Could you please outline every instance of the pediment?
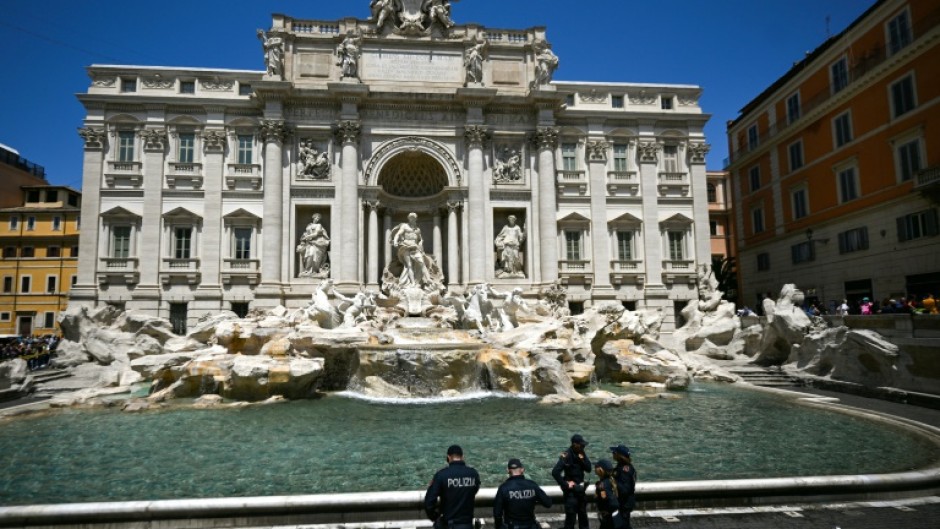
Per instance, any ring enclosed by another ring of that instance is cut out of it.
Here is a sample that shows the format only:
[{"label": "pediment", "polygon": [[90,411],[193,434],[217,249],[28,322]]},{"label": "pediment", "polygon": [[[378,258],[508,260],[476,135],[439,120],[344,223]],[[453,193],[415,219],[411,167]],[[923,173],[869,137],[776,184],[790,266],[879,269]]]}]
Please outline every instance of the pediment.
[{"label": "pediment", "polygon": [[688,217],[680,213],[672,216],[664,220],[660,221],[660,224],[664,226],[680,226],[684,227],[692,225],[694,221]]},{"label": "pediment", "polygon": [[103,218],[113,219],[117,218],[130,219],[141,219],[142,216],[121,206],[116,206],[104,212],[100,216]]},{"label": "pediment", "polygon": [[584,216],[577,212],[573,212],[562,218],[557,221],[560,224],[581,224],[590,223],[590,219]]},{"label": "pediment", "polygon": [[201,216],[183,207],[178,207],[163,214],[163,218],[168,219],[202,219]]},{"label": "pediment", "polygon": [[252,221],[262,220],[259,216],[249,211],[242,208],[239,208],[223,216],[224,219],[229,220],[254,220]]},{"label": "pediment", "polygon": [[608,224],[612,226],[637,226],[642,225],[642,220],[639,218],[629,213],[625,213],[617,217],[608,221]]}]

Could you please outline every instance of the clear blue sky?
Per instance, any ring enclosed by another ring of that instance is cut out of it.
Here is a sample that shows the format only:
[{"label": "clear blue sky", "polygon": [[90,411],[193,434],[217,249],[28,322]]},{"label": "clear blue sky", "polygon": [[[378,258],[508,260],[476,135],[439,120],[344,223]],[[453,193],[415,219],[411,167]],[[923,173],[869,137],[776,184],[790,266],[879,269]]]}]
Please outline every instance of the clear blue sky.
[{"label": "clear blue sky", "polygon": [[[45,167],[51,183],[81,187],[82,142],[76,132],[85,114],[74,94],[87,90],[89,81],[84,68],[91,64],[126,64],[263,70],[262,53],[254,30],[270,27],[272,13],[327,20],[351,16],[367,18],[369,0],[162,0],[158,2],[103,0],[0,0],[0,48],[3,52],[3,79],[0,85],[0,142],[18,150],[24,157]],[[720,169],[727,152],[725,125],[742,107],[828,36],[840,32],[875,0],[679,0],[666,1],[604,0],[463,0],[454,4],[453,17],[458,24],[474,22],[493,28],[513,29],[544,25],[561,63],[556,80],[693,84],[704,87],[701,105],[712,117],[705,131],[712,150],[708,157],[708,169]]]}]

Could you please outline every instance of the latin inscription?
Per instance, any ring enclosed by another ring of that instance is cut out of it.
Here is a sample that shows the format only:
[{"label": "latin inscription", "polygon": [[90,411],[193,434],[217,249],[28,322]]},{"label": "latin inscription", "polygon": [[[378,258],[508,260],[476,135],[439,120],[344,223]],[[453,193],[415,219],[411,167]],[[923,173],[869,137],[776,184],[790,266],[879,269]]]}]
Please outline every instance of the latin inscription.
[{"label": "latin inscription", "polygon": [[372,80],[439,82],[449,82],[460,83],[463,79],[463,59],[460,53],[444,53],[437,51],[392,51],[379,49],[377,50],[364,50],[363,57],[363,80]]},{"label": "latin inscription", "polygon": [[466,119],[466,113],[450,111],[420,110],[406,109],[363,109],[360,114],[366,119],[389,121],[406,121],[435,122],[439,123],[446,122],[458,122]]}]

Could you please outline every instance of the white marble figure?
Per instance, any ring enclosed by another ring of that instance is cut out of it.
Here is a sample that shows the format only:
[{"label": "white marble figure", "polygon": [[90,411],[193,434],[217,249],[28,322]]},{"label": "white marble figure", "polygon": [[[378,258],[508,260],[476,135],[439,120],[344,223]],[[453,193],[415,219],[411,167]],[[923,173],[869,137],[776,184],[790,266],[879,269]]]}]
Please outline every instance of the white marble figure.
[{"label": "white marble figure", "polygon": [[502,330],[509,330],[519,326],[519,322],[518,318],[520,310],[524,312],[529,312],[530,308],[522,296],[523,289],[520,287],[516,287],[509,293],[505,295],[503,305],[500,311],[500,315],[502,322]]},{"label": "white marble figure", "polygon": [[325,278],[317,287],[313,293],[310,304],[303,310],[306,315],[307,319],[314,321],[322,328],[327,329],[332,329],[337,327],[343,322],[343,314],[334,306],[330,300],[331,293],[340,303],[351,303],[350,299],[335,290],[332,278]]},{"label": "white marble figure", "polygon": [[498,313],[490,300],[490,296],[501,298],[502,294],[494,290],[488,283],[482,283],[472,287],[467,293],[464,311],[464,325],[468,328],[475,329],[482,333],[485,333],[490,330],[499,330],[500,324],[500,319]]},{"label": "white marble figure", "polygon": [[486,57],[488,46],[488,42],[481,34],[477,34],[476,42],[467,49],[464,60],[464,64],[466,68],[466,80],[468,84],[483,84],[483,63]]},{"label": "white marble figure", "polygon": [[[391,232],[391,245],[401,270],[397,275],[397,289],[416,288],[428,292],[441,289],[440,282],[436,276],[439,272],[433,257],[426,255],[423,249],[423,240],[420,228],[417,225],[417,213],[409,213],[408,222],[399,224]],[[391,263],[388,270],[392,271]]]},{"label": "white marble figure", "polygon": [[272,34],[259,29],[257,35],[262,44],[266,68],[266,76],[283,78],[283,69],[284,51],[283,46],[284,42],[282,38],[277,36],[272,36]]},{"label": "white marble figure", "polygon": [[451,18],[451,2],[448,0],[424,0],[421,11],[427,14],[427,22],[429,26],[433,24],[438,21],[443,27],[446,30],[454,26],[454,22]]},{"label": "white marble figure", "polygon": [[358,66],[361,53],[361,36],[353,31],[349,31],[342,42],[336,47],[336,54],[338,58],[336,64],[341,68],[341,79],[346,78],[358,78]]},{"label": "white marble figure", "polygon": [[325,277],[329,272],[329,265],[327,261],[330,238],[326,230],[320,223],[321,217],[320,213],[315,213],[300,238],[296,251],[300,255],[301,265],[300,277]]},{"label": "white marble figure", "polygon": [[377,306],[375,301],[376,295],[373,291],[358,292],[353,298],[346,298],[339,304],[338,309],[343,315],[342,327],[346,328],[355,327],[363,323],[369,322],[374,320]]},{"label": "white marble figure", "polygon": [[314,145],[314,141],[309,139],[301,142],[298,151],[298,174],[302,177],[320,180],[329,179],[330,173],[330,164],[327,151],[320,152]]},{"label": "white marble figure", "polygon": [[394,24],[395,20],[402,8],[400,0],[372,0],[370,4],[372,19],[376,21],[376,31],[380,32],[386,23],[390,21]]},{"label": "white marble figure", "polygon": [[522,157],[519,150],[505,146],[495,162],[493,172],[495,182],[517,182],[521,180],[522,176]]},{"label": "white marble figure", "polygon": [[536,46],[536,62],[535,79],[533,82],[533,87],[536,88],[547,85],[552,81],[553,75],[559,64],[559,59],[551,50],[547,43],[543,42]]},{"label": "white marble figure", "polygon": [[524,228],[516,225],[516,218],[513,214],[508,217],[508,224],[502,228],[495,240],[495,245],[498,251],[499,261],[499,266],[496,273],[496,277],[501,278],[524,278],[523,263],[521,247],[525,239],[525,235]]}]

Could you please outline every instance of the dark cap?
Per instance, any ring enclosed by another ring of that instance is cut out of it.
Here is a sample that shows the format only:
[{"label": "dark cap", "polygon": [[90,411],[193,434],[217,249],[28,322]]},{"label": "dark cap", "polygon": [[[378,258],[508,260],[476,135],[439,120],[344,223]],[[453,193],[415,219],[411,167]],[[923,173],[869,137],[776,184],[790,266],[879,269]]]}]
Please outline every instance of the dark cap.
[{"label": "dark cap", "polygon": [[458,445],[451,445],[447,450],[447,455],[450,456],[454,455],[463,456],[463,452],[462,448]]},{"label": "dark cap", "polygon": [[599,467],[603,469],[606,473],[610,473],[614,470],[614,466],[612,462],[607,459],[601,459],[595,463],[595,467]]},{"label": "dark cap", "polygon": [[614,446],[609,448],[613,454],[618,454],[625,457],[631,457],[631,452],[629,448],[622,444],[618,444],[620,445]]},{"label": "dark cap", "polygon": [[578,444],[583,446],[587,446],[589,443],[584,439],[582,435],[578,434],[576,434],[571,437],[571,443],[574,444]]},{"label": "dark cap", "polygon": [[522,463],[519,459],[513,458],[508,461],[507,466],[508,469],[518,469],[523,468],[523,464]]}]

